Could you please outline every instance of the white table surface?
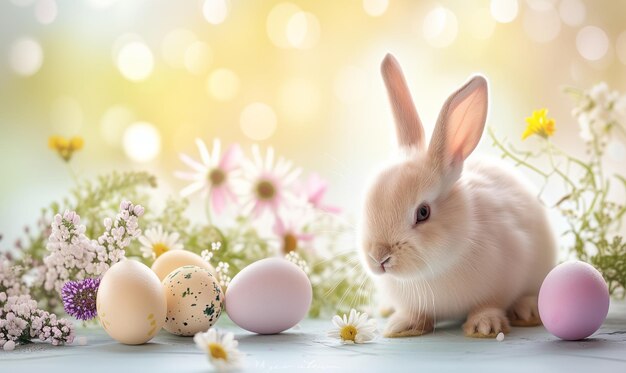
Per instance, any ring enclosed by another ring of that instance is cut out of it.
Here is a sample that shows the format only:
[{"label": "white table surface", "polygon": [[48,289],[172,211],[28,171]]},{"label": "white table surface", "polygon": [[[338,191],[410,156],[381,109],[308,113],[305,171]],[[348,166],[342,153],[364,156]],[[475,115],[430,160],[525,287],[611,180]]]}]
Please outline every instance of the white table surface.
[{"label": "white table surface", "polygon": [[[325,335],[332,324],[327,319],[304,320],[299,327],[278,335],[264,336],[249,333],[236,327],[225,316],[217,323],[220,328],[233,331],[245,356],[243,371],[258,372],[406,372],[524,372],[528,373],[547,372],[626,372],[626,302],[613,302],[608,318],[602,328],[589,339],[575,342],[561,341],[547,333],[543,327],[525,328],[513,328],[503,341],[465,338],[458,323],[438,327],[434,334],[418,337],[395,339],[379,338],[367,345],[343,345]],[[100,327],[78,328],[77,335],[87,339],[86,345],[73,345],[58,347],[37,343],[21,346],[10,352],[0,351],[0,373],[37,372],[88,372],[205,372],[212,371],[204,353],[197,349],[191,337],[178,337],[162,331],[148,344],[137,346],[126,346],[113,341]],[[384,326],[385,320],[379,320],[379,327]]]}]

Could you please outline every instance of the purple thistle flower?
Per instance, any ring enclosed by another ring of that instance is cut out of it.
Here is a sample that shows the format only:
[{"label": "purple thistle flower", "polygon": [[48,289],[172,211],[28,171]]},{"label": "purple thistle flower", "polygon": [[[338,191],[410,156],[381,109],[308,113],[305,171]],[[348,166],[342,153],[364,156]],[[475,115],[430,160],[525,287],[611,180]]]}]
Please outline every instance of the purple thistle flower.
[{"label": "purple thistle flower", "polygon": [[100,278],[88,278],[80,281],[70,281],[64,284],[61,294],[64,305],[65,312],[74,317],[81,320],[89,320],[97,317],[96,300],[97,294],[100,282]]}]

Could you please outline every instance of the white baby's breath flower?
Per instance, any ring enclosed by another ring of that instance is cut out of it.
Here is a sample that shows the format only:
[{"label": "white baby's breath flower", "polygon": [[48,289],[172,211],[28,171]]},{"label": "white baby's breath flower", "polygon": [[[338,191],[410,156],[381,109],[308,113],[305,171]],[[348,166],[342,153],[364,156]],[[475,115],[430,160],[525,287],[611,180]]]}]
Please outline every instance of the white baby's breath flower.
[{"label": "white baby's breath flower", "polygon": [[208,359],[218,371],[236,370],[241,366],[242,354],[237,348],[238,344],[232,332],[223,333],[211,327],[207,332],[200,332],[194,335],[194,341],[199,349],[207,353]]},{"label": "white baby's breath flower", "polygon": [[155,259],[167,251],[183,249],[183,245],[179,242],[180,235],[176,232],[172,233],[164,232],[162,226],[159,226],[152,228],[146,230],[143,236],[139,237],[139,240],[142,246],[141,250],[145,258],[151,258]]},{"label": "white baby's breath flower", "polygon": [[332,321],[336,328],[328,332],[328,336],[340,339],[342,343],[350,344],[357,343],[365,343],[371,341],[376,335],[378,333],[375,320],[369,319],[366,313],[357,312],[354,308],[350,312],[349,316],[343,315],[343,317],[336,315],[333,317]]}]

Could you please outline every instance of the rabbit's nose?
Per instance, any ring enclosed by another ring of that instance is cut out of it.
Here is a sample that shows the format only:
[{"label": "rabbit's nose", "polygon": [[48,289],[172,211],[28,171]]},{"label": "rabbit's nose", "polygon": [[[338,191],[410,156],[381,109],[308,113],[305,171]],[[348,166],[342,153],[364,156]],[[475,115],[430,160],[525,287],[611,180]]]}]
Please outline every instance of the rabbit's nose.
[{"label": "rabbit's nose", "polygon": [[375,256],[371,254],[369,254],[370,258],[378,265],[379,265],[381,270],[386,273],[386,269],[389,265],[389,263],[391,259],[391,255],[389,254],[384,254],[381,256]]}]

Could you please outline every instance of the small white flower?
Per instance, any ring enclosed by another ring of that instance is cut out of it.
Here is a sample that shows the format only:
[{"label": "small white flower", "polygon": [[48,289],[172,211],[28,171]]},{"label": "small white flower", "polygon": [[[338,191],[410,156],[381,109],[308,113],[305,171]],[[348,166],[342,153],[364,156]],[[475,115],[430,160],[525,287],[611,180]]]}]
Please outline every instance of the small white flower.
[{"label": "small white flower", "polygon": [[207,353],[208,359],[218,371],[234,370],[239,368],[242,360],[242,353],[237,349],[238,343],[235,339],[232,332],[222,333],[211,327],[207,332],[200,332],[194,335],[194,341],[199,349]]},{"label": "small white flower", "polygon": [[155,228],[147,229],[143,236],[139,237],[139,240],[142,245],[141,250],[145,258],[151,258],[155,259],[167,251],[183,249],[183,245],[179,242],[179,234],[175,232],[173,233],[164,232],[162,226],[158,226]]},{"label": "small white flower", "polygon": [[369,319],[367,314],[358,312],[353,308],[350,312],[349,316],[343,315],[343,317],[336,315],[333,317],[332,321],[336,328],[328,332],[328,336],[340,339],[342,343],[350,344],[357,343],[365,343],[371,341],[376,335],[378,333],[375,320]]}]

